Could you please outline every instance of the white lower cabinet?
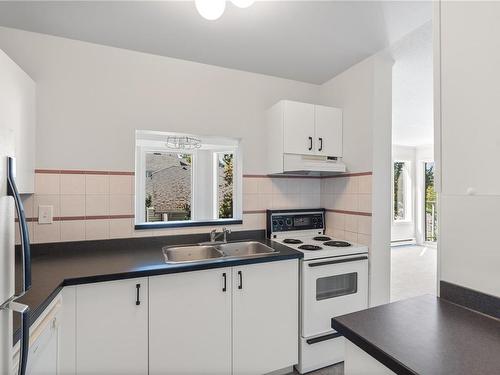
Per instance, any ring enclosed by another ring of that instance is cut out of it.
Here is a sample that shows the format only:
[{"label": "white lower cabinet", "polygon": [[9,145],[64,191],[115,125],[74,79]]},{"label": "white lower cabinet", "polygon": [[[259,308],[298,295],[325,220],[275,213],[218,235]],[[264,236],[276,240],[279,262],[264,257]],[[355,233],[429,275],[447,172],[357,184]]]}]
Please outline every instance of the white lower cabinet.
[{"label": "white lower cabinet", "polygon": [[130,374],[139,375],[148,373],[148,278],[140,278],[90,284],[76,286],[76,374]]},{"label": "white lower cabinet", "polygon": [[169,374],[211,374],[260,375],[294,365],[298,362],[298,260],[282,261],[151,277],[150,282],[150,325],[149,329],[150,375]]},{"label": "white lower cabinet", "polygon": [[61,367],[65,374],[89,375],[96,374],[146,374],[155,375],[208,374],[260,375],[294,365],[298,362],[298,259],[186,272],[134,279],[129,279],[68,287],[61,338],[67,350],[60,350],[66,355]]},{"label": "white lower cabinet", "polygon": [[368,374],[373,375],[395,375],[395,373],[373,357],[371,356],[362,349],[347,339],[345,341],[345,349],[344,372],[345,375],[364,375]]},{"label": "white lower cabinet", "polygon": [[263,374],[298,363],[298,262],[295,260],[285,261],[247,265],[233,268],[233,373],[238,375]]},{"label": "white lower cabinet", "polygon": [[150,375],[171,374],[231,374],[231,268],[219,268],[206,270],[150,277]]}]

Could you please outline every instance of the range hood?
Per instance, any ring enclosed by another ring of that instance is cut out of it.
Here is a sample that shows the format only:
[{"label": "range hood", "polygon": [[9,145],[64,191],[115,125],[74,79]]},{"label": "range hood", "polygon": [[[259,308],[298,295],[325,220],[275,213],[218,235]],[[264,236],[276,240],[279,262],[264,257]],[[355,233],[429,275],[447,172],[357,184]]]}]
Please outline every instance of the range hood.
[{"label": "range hood", "polygon": [[283,154],[283,171],[279,173],[273,173],[277,175],[293,175],[316,176],[323,176],[332,175],[345,172],[346,168],[345,164],[338,158],[334,157],[291,154]]}]

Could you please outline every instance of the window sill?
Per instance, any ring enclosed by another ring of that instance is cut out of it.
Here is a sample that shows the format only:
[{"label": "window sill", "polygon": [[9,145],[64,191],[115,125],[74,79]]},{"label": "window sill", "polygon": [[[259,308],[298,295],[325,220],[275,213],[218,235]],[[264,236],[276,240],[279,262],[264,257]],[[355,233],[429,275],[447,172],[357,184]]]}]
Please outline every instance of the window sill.
[{"label": "window sill", "polygon": [[137,230],[147,230],[165,228],[193,227],[202,226],[210,226],[231,225],[235,225],[244,223],[242,219],[220,219],[222,220],[202,221],[187,221],[163,222],[145,223],[135,224],[134,229]]}]

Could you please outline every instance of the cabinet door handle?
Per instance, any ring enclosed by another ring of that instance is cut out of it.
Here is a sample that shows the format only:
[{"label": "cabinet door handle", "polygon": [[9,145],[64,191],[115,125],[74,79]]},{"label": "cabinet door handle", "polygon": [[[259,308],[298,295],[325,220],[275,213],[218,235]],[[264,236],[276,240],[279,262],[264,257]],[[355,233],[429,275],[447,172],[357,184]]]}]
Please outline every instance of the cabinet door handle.
[{"label": "cabinet door handle", "polygon": [[140,284],[136,284],[136,300],[135,304],[138,305],[142,304],[141,303],[140,298],[140,289],[141,285]]},{"label": "cabinet door handle", "polygon": [[312,150],[313,146],[313,139],[312,137],[308,137],[309,141],[310,141],[310,145],[308,149],[308,150]]},{"label": "cabinet door handle", "polygon": [[323,139],[321,136],[319,139],[320,145],[320,146],[318,150],[318,151],[322,151],[323,147]]},{"label": "cabinet door handle", "polygon": [[226,273],[224,273],[222,274],[223,280],[223,286],[222,291],[225,292],[227,291],[227,278]]},{"label": "cabinet door handle", "polygon": [[242,289],[243,288],[242,277],[242,271],[238,271],[239,282],[238,289]]}]

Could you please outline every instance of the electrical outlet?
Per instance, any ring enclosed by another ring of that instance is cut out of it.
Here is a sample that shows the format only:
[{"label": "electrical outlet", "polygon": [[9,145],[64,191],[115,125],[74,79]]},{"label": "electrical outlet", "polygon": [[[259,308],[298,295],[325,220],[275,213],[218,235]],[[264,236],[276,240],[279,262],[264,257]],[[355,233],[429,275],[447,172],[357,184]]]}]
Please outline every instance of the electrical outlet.
[{"label": "electrical outlet", "polygon": [[49,205],[39,205],[38,210],[38,223],[41,224],[52,224],[53,222],[53,206]]}]

